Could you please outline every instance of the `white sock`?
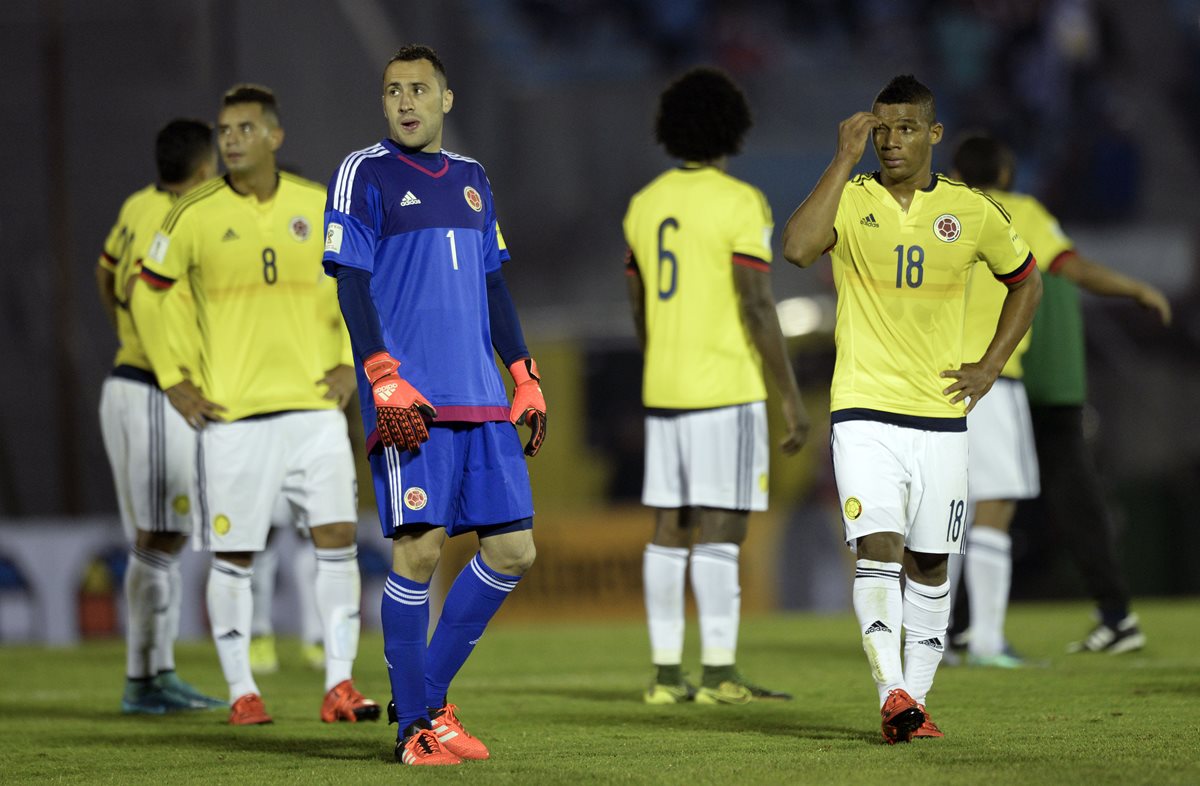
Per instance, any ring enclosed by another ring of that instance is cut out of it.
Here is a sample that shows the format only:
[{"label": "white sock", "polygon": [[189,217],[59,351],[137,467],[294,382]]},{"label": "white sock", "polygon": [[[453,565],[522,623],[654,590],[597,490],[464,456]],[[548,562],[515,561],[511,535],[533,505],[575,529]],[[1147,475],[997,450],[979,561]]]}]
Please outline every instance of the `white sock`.
[{"label": "white sock", "polygon": [[273,635],[272,610],[279,559],[277,551],[271,546],[255,555],[253,574],[251,578],[252,604],[253,611],[250,631],[253,638]]},{"label": "white sock", "polygon": [[917,703],[924,705],[938,666],[942,659],[949,620],[951,601],[949,580],[939,586],[927,586],[908,580],[903,595],[903,624],[906,631],[904,650],[904,677],[908,692]]},{"label": "white sock", "polygon": [[643,582],[653,665],[672,666],[681,664],[684,636],[684,601],[685,579],[688,557],[688,549],[647,544],[643,559]]},{"label": "white sock", "polygon": [[224,676],[229,686],[231,704],[246,693],[260,693],[251,673],[249,662],[249,635],[252,613],[251,576],[254,570],[235,565],[215,557],[210,568],[207,590],[207,607],[214,640]]},{"label": "white sock", "polygon": [[691,554],[691,582],[699,617],[701,640],[701,666],[727,666],[735,663],[737,641],[740,618],[740,590],[738,570],[739,545],[731,543],[700,543],[693,546]]},{"label": "white sock", "polygon": [[356,545],[329,549],[315,548],[316,564],[315,594],[317,608],[321,618],[324,636],[326,667],[325,691],[329,690],[341,682],[351,678],[353,664],[357,654],[361,623],[361,584]]},{"label": "white sock", "polygon": [[128,617],[126,627],[127,657],[127,677],[142,680],[156,675],[154,650],[160,629],[165,627],[165,618],[170,596],[169,575],[171,555],[155,550],[133,546],[131,550],[124,580],[124,588]]},{"label": "white sock", "polygon": [[901,564],[860,559],[856,563],[856,573],[852,591],[853,605],[862,636],[863,645],[879,694],[881,708],[890,689],[906,689],[901,658],[900,635],[904,611],[900,582]]},{"label": "white sock", "polygon": [[966,558],[966,578],[971,614],[971,635],[968,646],[972,655],[988,657],[1000,654],[1005,644],[1004,630],[1011,580],[1011,539],[1008,533],[977,524],[969,530]]},{"label": "white sock", "polygon": [[307,542],[298,544],[293,556],[293,566],[300,617],[301,638],[304,644],[319,644],[322,640],[322,620],[317,607],[315,590],[317,567],[315,551]]},{"label": "white sock", "polygon": [[175,671],[174,645],[178,638],[181,614],[182,587],[183,581],[179,560],[180,554],[171,555],[171,564],[168,572],[169,592],[166,615],[161,628],[156,630],[156,642],[154,648],[154,662],[156,672]]}]

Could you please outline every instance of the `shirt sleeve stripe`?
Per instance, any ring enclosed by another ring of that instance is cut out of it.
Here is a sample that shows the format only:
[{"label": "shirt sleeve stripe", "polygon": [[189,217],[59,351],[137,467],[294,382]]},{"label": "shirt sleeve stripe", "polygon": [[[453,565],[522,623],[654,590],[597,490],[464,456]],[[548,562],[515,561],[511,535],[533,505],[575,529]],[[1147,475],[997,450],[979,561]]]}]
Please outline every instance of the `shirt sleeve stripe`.
[{"label": "shirt sleeve stripe", "polygon": [[376,145],[369,148],[350,154],[343,162],[339,169],[332,202],[334,211],[345,213],[349,213],[353,192],[353,184],[356,173],[358,167],[364,159],[387,155],[388,151],[383,145]]},{"label": "shirt sleeve stripe", "polygon": [[1053,274],[1056,274],[1060,266],[1068,259],[1077,255],[1077,252],[1073,249],[1069,249],[1056,256],[1049,266],[1048,271]]},{"label": "shirt sleeve stripe", "polygon": [[999,281],[1005,284],[1010,284],[1017,283],[1025,279],[1036,265],[1036,261],[1031,251],[1023,262],[1019,267],[1007,274],[995,274],[995,278]]},{"label": "shirt sleeve stripe", "polygon": [[164,290],[170,288],[175,282],[175,280],[155,273],[143,267],[139,275],[142,280],[152,287],[156,289]]},{"label": "shirt sleeve stripe", "polygon": [[731,256],[733,264],[739,265],[763,272],[770,271],[770,264],[761,259],[748,255],[735,253]]}]

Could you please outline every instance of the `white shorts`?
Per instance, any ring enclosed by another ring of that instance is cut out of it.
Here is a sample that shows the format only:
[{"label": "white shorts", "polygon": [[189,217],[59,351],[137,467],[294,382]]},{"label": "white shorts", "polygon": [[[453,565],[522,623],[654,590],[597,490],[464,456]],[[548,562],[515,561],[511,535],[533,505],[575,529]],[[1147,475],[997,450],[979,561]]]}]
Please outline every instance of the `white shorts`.
[{"label": "white shorts", "polygon": [[648,414],[645,419],[645,469],[642,502],[648,506],[662,508],[705,507],[741,511],[762,511],[767,509],[768,493],[769,450],[765,401],[707,410],[683,411],[677,414]]},{"label": "white shorts", "polygon": [[99,408],[102,439],[111,465],[122,525],[131,543],[138,532],[191,533],[190,489],[195,451],[195,433],[171,405],[162,391],[153,384],[112,376],[103,383]]},{"label": "white shorts", "polygon": [[968,442],[967,433],[930,431],[866,420],[833,423],[831,441],[834,470],[841,505],[846,543],[852,544],[865,535],[880,532],[894,532],[902,535],[909,550],[924,553],[961,553],[965,544],[964,530],[967,492]]},{"label": "white shorts", "polygon": [[197,547],[217,552],[256,552],[264,549],[273,513],[279,511],[279,497],[285,498],[298,525],[312,527],[357,520],[356,476],[345,416],[334,409],[281,414],[269,417],[206,425],[199,435],[195,479]]},{"label": "white shorts", "polygon": [[979,402],[967,417],[970,452],[969,475],[970,482],[969,493],[971,502],[995,500],[1017,500],[1037,497],[1040,492],[1039,469],[1028,401],[1023,382],[1009,378],[999,378],[988,393]]}]

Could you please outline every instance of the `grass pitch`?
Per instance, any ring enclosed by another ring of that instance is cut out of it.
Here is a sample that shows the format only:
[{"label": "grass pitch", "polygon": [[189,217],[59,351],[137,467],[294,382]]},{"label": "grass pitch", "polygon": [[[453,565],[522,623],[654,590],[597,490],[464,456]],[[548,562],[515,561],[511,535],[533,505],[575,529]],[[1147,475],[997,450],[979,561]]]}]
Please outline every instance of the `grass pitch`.
[{"label": "grass pitch", "polygon": [[[1200,784],[1200,601],[1138,602],[1149,645],[1145,652],[1119,656],[1063,654],[1065,643],[1085,632],[1090,622],[1084,605],[1019,605],[1011,610],[1008,631],[1015,647],[1044,665],[1015,672],[942,667],[930,699],[930,710],[948,737],[892,747],[881,744],[875,694],[851,616],[794,615],[748,618],[741,629],[740,666],[753,680],[796,693],[796,701],[739,707],[645,706],[639,694],[651,675],[641,622],[538,626],[499,625],[489,631],[451,690],[463,721],[493,752],[489,761],[418,771],[392,763],[395,728],[378,723],[323,725],[316,719],[323,689],[320,675],[302,667],[296,642],[281,641],[282,672],[259,680],[274,725],[233,729],[220,711],[151,718],[119,715],[124,657],[121,642],[92,643],[73,650],[0,647],[0,783],[218,784],[347,783],[405,780],[505,783],[790,784]],[[224,686],[211,643],[180,645],[179,673],[202,689],[223,696]],[[383,704],[389,695],[378,635],[367,635],[362,644],[356,684]],[[698,674],[694,626],[691,622],[685,667]]]}]

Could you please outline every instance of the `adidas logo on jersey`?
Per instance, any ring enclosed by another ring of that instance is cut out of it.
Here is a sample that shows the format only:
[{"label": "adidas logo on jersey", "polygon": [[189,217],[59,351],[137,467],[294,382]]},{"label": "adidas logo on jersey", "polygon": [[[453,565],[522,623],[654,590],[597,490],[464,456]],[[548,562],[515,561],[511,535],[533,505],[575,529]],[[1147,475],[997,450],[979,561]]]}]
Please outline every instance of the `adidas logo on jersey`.
[{"label": "adidas logo on jersey", "polygon": [[239,236],[232,227],[228,228],[222,237],[223,242],[238,240]]},{"label": "adidas logo on jersey", "polygon": [[421,204],[421,200],[414,195],[411,191],[407,191],[400,203],[400,206],[404,206],[417,205]]},{"label": "adidas logo on jersey", "polygon": [[877,620],[867,628],[864,635],[880,632],[885,632],[892,633],[891,629],[879,620]]},{"label": "adidas logo on jersey", "polygon": [[878,228],[879,226],[872,212],[864,217],[860,220],[860,224],[865,226],[874,228]]},{"label": "adidas logo on jersey", "polygon": [[394,393],[398,387],[398,383],[390,383],[376,388],[375,393],[377,398],[386,403]]}]

